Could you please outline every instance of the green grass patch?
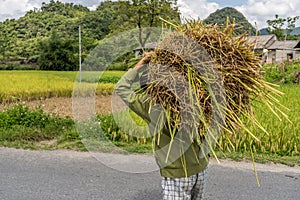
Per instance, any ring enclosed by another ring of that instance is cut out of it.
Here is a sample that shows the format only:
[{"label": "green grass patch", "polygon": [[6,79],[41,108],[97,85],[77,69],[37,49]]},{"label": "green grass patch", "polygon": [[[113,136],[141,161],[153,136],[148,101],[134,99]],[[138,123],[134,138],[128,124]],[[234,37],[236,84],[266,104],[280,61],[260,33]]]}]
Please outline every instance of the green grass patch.
[{"label": "green grass patch", "polygon": [[[81,142],[79,137],[76,131],[75,132],[74,122],[71,118],[67,117],[63,118],[58,116],[54,114],[45,113],[42,109],[38,108],[30,110],[29,108],[22,105],[16,105],[14,108],[8,109],[0,113],[0,145],[2,146],[31,149],[56,149],[61,147],[66,148],[67,146],[73,149],[83,150],[85,149]],[[74,144],[70,147],[70,143]]]},{"label": "green grass patch", "polygon": [[295,82],[295,79],[298,73],[300,73],[300,60],[298,60],[288,64],[290,63],[273,64],[265,65],[264,68],[264,76],[267,81],[272,83],[281,84],[291,84]]}]

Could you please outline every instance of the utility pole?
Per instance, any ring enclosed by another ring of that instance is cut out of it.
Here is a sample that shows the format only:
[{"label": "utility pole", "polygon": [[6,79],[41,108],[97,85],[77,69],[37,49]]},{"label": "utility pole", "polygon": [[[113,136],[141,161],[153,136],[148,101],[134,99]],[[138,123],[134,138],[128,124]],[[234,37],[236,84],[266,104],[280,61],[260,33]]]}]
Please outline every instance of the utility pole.
[{"label": "utility pole", "polygon": [[79,24],[79,64],[80,78],[80,84],[82,80],[82,62],[81,58],[82,54],[81,56],[82,52],[81,45],[81,27]]}]

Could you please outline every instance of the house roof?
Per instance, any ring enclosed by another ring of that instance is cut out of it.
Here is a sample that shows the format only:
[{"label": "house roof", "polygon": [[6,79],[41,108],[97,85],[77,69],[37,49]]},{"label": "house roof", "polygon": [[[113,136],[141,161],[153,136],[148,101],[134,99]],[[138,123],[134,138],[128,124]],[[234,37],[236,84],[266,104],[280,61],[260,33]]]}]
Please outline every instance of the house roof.
[{"label": "house roof", "polygon": [[267,48],[273,44],[275,40],[276,41],[277,41],[277,37],[274,35],[260,35],[258,36],[248,36],[247,39],[250,43],[251,42],[256,43],[255,49],[263,49]]},{"label": "house roof", "polygon": [[293,49],[300,48],[300,41],[296,40],[287,40],[285,41],[276,41],[267,49]]}]

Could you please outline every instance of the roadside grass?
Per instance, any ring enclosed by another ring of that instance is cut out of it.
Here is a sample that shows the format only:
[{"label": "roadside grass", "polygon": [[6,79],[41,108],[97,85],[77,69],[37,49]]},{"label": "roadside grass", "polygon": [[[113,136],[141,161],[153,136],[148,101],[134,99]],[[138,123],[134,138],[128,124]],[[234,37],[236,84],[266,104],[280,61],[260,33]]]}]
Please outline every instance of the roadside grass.
[{"label": "roadside grass", "polygon": [[32,149],[57,149],[61,148],[68,149],[85,150],[84,146],[83,146],[77,133],[74,128],[74,121],[69,117],[60,117],[55,114],[51,114],[44,112],[41,108],[37,108],[32,110],[20,104],[10,109],[7,109],[0,113],[0,145],[2,146],[19,148]]},{"label": "roadside grass", "polygon": [[[255,155],[254,153],[254,158],[255,162],[264,164],[269,163],[273,163],[282,164],[293,167],[294,166],[300,166],[300,161],[299,156],[284,156],[273,154],[266,154],[256,153]],[[224,152],[217,150],[216,149],[216,154],[219,160],[220,159],[230,159],[236,161],[252,161],[252,157],[251,153],[247,152]]]}]

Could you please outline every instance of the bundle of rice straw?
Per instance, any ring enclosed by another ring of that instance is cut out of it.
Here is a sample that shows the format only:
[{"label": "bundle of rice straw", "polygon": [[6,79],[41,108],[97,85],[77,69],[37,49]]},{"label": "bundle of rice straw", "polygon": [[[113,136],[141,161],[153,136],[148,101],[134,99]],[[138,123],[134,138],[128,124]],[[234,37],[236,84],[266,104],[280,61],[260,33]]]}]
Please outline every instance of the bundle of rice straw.
[{"label": "bundle of rice straw", "polygon": [[[195,126],[197,130],[190,132],[192,138],[198,138],[201,143],[201,138],[206,137],[209,132],[208,130],[212,123],[220,129],[225,130],[233,134],[238,134],[237,129],[243,129],[249,133],[256,139],[255,135],[248,130],[242,119],[248,118],[260,129],[265,130],[256,119],[251,110],[251,101],[258,100],[265,104],[277,117],[281,114],[286,117],[282,111],[280,111],[277,100],[274,96],[279,96],[283,94],[275,89],[272,85],[263,80],[261,73],[260,59],[253,51],[255,44],[249,42],[246,38],[247,34],[236,37],[233,36],[234,24],[228,24],[224,27],[203,24],[200,20],[194,20],[176,27],[174,32],[166,36],[155,50],[154,54],[151,59],[148,77],[151,81],[146,92],[150,94],[152,105],[159,104],[166,109],[167,117],[172,133],[186,125],[191,126]],[[216,134],[213,138],[217,141]]]}]

